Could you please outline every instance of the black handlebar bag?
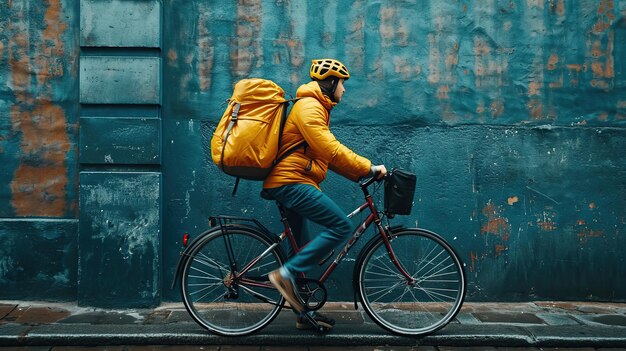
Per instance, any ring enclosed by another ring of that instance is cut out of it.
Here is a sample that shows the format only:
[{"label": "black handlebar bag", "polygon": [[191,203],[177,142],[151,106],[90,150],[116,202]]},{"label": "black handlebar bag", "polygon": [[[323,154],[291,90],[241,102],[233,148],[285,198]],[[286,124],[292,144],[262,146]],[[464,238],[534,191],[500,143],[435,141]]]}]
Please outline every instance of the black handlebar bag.
[{"label": "black handlebar bag", "polygon": [[416,185],[416,175],[406,171],[398,169],[394,169],[385,179],[384,190],[384,201],[385,211],[388,216],[392,217],[395,215],[408,215],[411,213]]}]

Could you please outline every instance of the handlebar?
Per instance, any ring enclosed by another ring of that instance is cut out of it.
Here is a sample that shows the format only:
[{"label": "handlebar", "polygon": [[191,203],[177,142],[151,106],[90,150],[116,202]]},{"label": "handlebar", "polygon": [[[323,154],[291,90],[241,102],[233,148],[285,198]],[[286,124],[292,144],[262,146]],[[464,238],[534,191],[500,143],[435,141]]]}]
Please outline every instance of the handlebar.
[{"label": "handlebar", "polygon": [[372,177],[366,179],[360,182],[360,187],[364,190],[369,187],[369,186],[375,182],[379,182],[383,181],[386,177],[388,177],[390,173],[388,173],[384,176],[379,178],[377,178],[378,175],[376,174]]}]

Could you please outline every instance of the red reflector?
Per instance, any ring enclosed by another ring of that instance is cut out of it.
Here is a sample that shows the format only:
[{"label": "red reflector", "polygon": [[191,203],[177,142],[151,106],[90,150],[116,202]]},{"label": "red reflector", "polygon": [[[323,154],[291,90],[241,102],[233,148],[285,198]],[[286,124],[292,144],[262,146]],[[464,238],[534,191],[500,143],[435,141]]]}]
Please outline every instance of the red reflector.
[{"label": "red reflector", "polygon": [[189,234],[187,233],[185,233],[183,237],[183,239],[182,243],[184,247],[186,247],[188,243],[189,239]]}]

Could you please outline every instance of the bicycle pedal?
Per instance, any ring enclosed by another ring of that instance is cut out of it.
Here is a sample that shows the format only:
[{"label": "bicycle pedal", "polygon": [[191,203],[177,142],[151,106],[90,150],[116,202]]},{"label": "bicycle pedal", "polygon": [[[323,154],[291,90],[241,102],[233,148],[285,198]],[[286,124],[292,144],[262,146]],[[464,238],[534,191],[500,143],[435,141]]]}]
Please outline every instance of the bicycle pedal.
[{"label": "bicycle pedal", "polygon": [[327,330],[328,329],[324,327],[318,324],[318,323],[313,316],[312,316],[307,313],[304,314],[305,317],[313,327],[313,329],[314,329],[319,332],[323,332]]}]

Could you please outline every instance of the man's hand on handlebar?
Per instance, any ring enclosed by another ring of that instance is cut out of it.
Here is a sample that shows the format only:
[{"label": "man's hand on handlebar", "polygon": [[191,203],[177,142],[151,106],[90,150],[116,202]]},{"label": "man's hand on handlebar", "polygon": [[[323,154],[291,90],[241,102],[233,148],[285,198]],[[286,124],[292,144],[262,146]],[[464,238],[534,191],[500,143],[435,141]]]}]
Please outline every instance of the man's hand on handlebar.
[{"label": "man's hand on handlebar", "polygon": [[383,165],[372,165],[371,167],[371,171],[374,178],[378,179],[382,179],[387,173],[386,167]]}]

